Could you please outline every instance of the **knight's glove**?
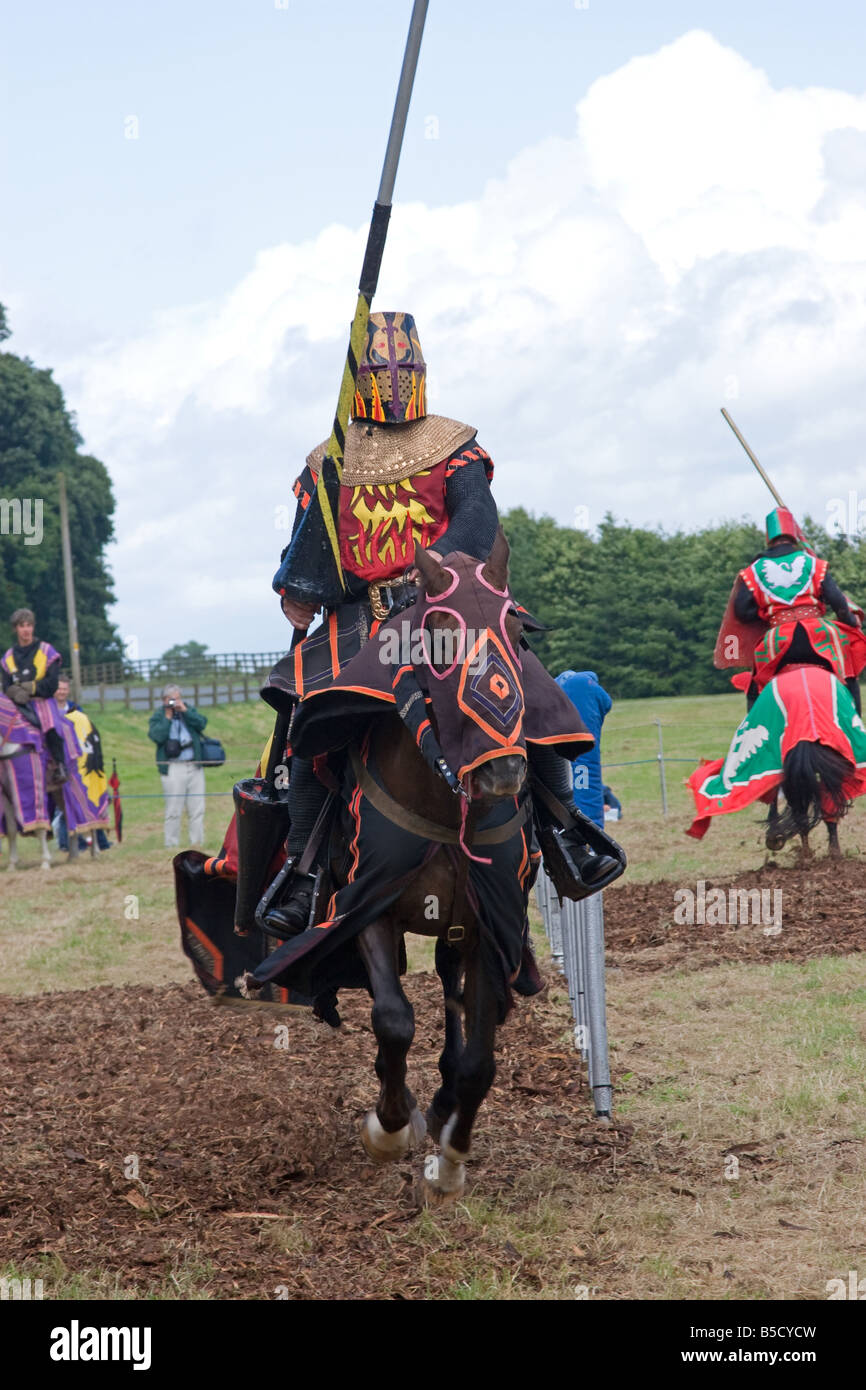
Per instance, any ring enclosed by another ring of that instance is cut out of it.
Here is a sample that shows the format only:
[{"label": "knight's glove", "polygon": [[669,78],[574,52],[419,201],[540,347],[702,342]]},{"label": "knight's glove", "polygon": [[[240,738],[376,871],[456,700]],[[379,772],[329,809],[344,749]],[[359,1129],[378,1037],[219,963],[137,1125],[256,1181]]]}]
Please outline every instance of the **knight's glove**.
[{"label": "knight's glove", "polygon": [[13,702],[20,706],[27,704],[32,696],[34,682],[23,683],[15,682],[9,686],[6,693]]}]

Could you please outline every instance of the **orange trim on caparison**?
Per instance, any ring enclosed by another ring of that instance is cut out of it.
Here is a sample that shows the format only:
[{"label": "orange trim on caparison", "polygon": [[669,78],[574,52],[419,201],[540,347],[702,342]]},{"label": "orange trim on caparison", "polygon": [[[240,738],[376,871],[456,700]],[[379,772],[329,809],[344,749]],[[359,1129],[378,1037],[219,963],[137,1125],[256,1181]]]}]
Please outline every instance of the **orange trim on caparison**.
[{"label": "orange trim on caparison", "polygon": [[339,662],[337,636],[337,611],[335,610],[330,614],[329,621],[329,644],[331,660],[332,675],[335,679],[339,673]]},{"label": "orange trim on caparison", "polygon": [[213,972],[219,983],[224,981],[224,960],[223,955],[214,944],[188,916],[184,919],[186,925],[199,941],[214,961],[216,967]]},{"label": "orange trim on caparison", "polygon": [[495,749],[482,754],[471,763],[462,766],[459,770],[458,775],[461,780],[465,775],[486,762],[495,760],[500,757],[513,755],[518,756],[527,757],[525,749],[518,745],[507,745],[503,748]]},{"label": "orange trim on caparison", "polygon": [[[512,663],[495,633],[489,628],[476,640],[471,652],[466,655],[461,672],[457,693],[458,704],[463,712],[479,727],[504,749],[512,746],[513,742],[521,733],[525,708],[522,685]],[[467,677],[477,651],[488,639],[492,641],[510,672],[521,699],[521,710],[510,738],[500,734],[485,721],[480,714],[465,702],[464,694]]]},{"label": "orange trim on caparison", "polygon": [[349,692],[359,693],[392,704],[396,704],[396,698],[393,693],[355,685],[341,684],[337,687],[329,686],[310,691],[304,698],[307,702],[318,696]]},{"label": "orange trim on caparison", "polygon": [[303,643],[299,642],[295,650],[294,661],[294,672],[295,688],[299,696],[303,699],[304,691],[303,666],[303,654],[302,649]]},{"label": "orange trim on caparison", "polygon": [[589,732],[585,734],[567,734],[536,737],[527,736],[527,742],[544,745],[573,742],[584,744],[589,748],[594,747],[596,740]]},{"label": "orange trim on caparison", "polygon": [[358,866],[360,855],[358,843],[361,831],[360,802],[362,795],[361,788],[359,784],[355,790],[350,801],[349,810],[355,822],[356,830],[350,848],[354,859],[346,883],[353,883]]}]

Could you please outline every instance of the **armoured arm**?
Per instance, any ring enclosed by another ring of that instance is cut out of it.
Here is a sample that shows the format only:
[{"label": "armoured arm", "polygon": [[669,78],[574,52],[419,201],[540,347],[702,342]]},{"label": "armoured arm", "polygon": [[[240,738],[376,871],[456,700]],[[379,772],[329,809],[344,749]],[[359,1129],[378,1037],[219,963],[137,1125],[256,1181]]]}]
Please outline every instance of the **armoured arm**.
[{"label": "armoured arm", "polygon": [[468,462],[457,468],[446,478],[445,497],[449,520],[447,528],[435,543],[436,552],[444,556],[453,551],[461,551],[484,561],[489,554],[499,525],[498,513],[490,488],[484,462],[478,460]]},{"label": "armoured arm", "polygon": [[825,576],[821,589],[821,597],[824,602],[833,609],[840,621],[852,626],[858,626],[855,617],[852,613],[844,594],[828,571]]},{"label": "armoured arm", "polygon": [[[295,537],[315,489],[316,483],[309,465],[306,466],[295,483],[293,490],[298,502],[294,519],[290,541],[280,554],[280,562],[282,563]],[[281,607],[284,614],[293,626],[303,631],[308,627],[318,609],[310,605],[295,602],[284,596],[281,600]]]},{"label": "armoured arm", "polygon": [[759,617],[757,602],[745,583],[740,578],[734,597],[734,615],[740,622],[745,623],[757,621]]}]

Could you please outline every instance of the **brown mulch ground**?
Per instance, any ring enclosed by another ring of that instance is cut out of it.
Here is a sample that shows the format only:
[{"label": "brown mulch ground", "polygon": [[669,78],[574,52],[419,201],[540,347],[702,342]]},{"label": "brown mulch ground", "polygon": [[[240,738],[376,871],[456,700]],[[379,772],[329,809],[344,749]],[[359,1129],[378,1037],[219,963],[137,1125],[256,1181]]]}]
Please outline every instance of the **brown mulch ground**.
[{"label": "brown mulch ground", "polygon": [[[358,1135],[359,1120],[376,1098],[368,999],[357,992],[342,996],[343,1028],[337,1034],[301,1014],[216,1009],[193,982],[186,986],[105,988],[3,1000],[4,1023],[0,1070],[0,1265],[35,1274],[41,1258],[54,1256],[59,1271],[108,1274],[133,1295],[239,1298],[345,1299],[454,1297],[454,1266],[430,1257],[432,1236],[422,1233],[421,1156],[380,1168],[366,1160]],[[591,1172],[604,1185],[644,1166],[624,1125],[606,1129],[595,1121],[557,977],[555,995],[519,1003],[499,1035],[497,1081],[479,1116],[469,1176],[471,1196],[516,1214],[532,1197],[532,1174]],[[674,890],[684,884],[627,885],[605,895],[608,963],[632,971],[709,967],[721,961],[799,960],[866,948],[866,881],[857,861],[823,862],[805,869],[768,866],[735,880],[738,888],[782,888],[782,932],[768,938],[761,924],[704,926],[674,923]],[[442,1041],[441,993],[435,975],[414,974],[405,983],[418,1019],[409,1079],[424,1108],[438,1085],[437,1060]],[[493,1276],[519,1271],[532,1288],[533,1267],[504,1235],[498,1247],[495,1235],[485,1242],[484,1261]],[[447,1216],[450,1241],[464,1247],[477,1239],[478,1227],[459,1206]]]},{"label": "brown mulch ground", "polygon": [[781,933],[766,936],[763,922],[700,924],[674,921],[676,889],[688,888],[696,892],[696,882],[662,882],[624,886],[607,892],[604,901],[605,935],[608,963],[637,973],[675,967],[699,970],[723,961],[761,962],[806,960],[811,957],[848,954],[866,949],[866,875],[861,861],[820,859],[806,867],[783,867],[770,863],[730,880],[705,880],[704,889],[707,894],[712,888],[769,890],[768,906],[773,912],[773,890],[781,890]]},{"label": "brown mulch ground", "polygon": [[[357,992],[342,995],[344,1026],[338,1034],[302,1015],[216,1009],[194,984],[184,987],[97,989],[7,1000],[0,1074],[0,1260],[31,1271],[35,1256],[55,1254],[70,1271],[110,1271],[139,1296],[150,1286],[172,1297],[172,1271],[181,1297],[190,1260],[213,1298],[273,1298],[279,1285],[293,1298],[423,1298],[447,1291],[448,1274],[439,1288],[419,1280],[418,1248],[402,1237],[420,1215],[420,1157],[379,1168],[365,1159],[357,1126],[376,1096],[368,999]],[[501,1199],[539,1163],[568,1170],[621,1164],[629,1127],[606,1129],[595,1121],[577,1056],[562,1035],[566,1020],[560,1005],[544,996],[516,1008],[500,1032],[497,1080],[479,1118],[471,1168],[472,1195]],[[406,982],[418,1019],[409,1077],[424,1107],[438,1084],[436,1064],[442,1041],[441,991],[435,975],[416,974]],[[139,1181],[125,1177],[131,1154],[138,1157]],[[514,1268],[515,1251],[504,1241],[503,1268]],[[275,1046],[279,1024],[286,1024],[287,1051]],[[299,1227],[267,1219],[278,1213]]]}]

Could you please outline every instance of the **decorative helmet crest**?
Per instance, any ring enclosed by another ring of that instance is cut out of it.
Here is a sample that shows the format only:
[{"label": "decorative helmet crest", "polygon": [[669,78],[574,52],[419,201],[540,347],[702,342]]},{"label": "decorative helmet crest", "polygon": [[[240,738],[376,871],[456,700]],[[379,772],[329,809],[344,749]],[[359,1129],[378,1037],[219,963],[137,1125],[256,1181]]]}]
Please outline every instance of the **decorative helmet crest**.
[{"label": "decorative helmet crest", "polygon": [[353,419],[379,423],[396,424],[420,419],[426,416],[426,366],[413,317],[409,313],[388,311],[372,313],[369,319],[365,347],[359,366],[353,406]]}]

